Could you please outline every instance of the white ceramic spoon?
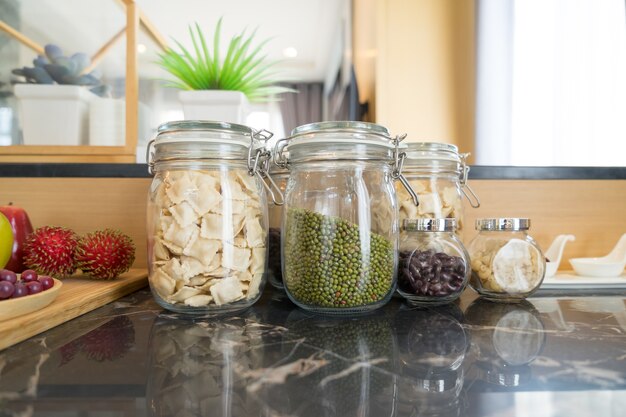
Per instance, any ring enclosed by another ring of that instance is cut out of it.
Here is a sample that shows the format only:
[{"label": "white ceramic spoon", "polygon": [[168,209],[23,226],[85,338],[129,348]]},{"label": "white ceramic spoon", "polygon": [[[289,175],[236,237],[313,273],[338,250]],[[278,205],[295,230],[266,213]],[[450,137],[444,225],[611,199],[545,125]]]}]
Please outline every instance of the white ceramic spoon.
[{"label": "white ceramic spoon", "polygon": [[548,250],[544,253],[545,257],[549,260],[546,264],[546,270],[545,277],[551,277],[555,275],[561,260],[565,245],[569,241],[575,241],[575,236],[570,234],[566,235],[562,234],[556,237],[553,241]]},{"label": "white ceramic spoon", "polygon": [[569,260],[577,275],[595,277],[617,277],[622,274],[626,265],[626,234],[623,234],[611,252],[607,255],[603,257],[591,258],[575,258]]}]

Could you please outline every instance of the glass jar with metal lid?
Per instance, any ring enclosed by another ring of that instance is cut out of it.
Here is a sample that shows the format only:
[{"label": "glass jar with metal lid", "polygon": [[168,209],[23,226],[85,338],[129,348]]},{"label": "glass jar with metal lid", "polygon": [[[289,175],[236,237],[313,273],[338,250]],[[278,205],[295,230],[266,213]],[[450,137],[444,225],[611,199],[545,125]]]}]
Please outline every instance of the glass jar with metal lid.
[{"label": "glass jar with metal lid", "polygon": [[400,137],[392,137],[384,126],[360,122],[324,122],[305,125],[292,130],[291,137],[279,141],[274,152],[274,160],[279,166],[287,168],[290,173],[285,194],[282,237],[283,278],[287,294],[294,303],[305,309],[329,313],[351,313],[373,310],[385,304],[391,297],[395,288],[398,234],[396,195],[393,184],[394,179],[402,179],[401,162],[404,156],[399,150]]},{"label": "glass jar with metal lid", "polygon": [[511,301],[519,301],[533,293],[541,284],[545,275],[546,261],[542,251],[534,240],[528,233],[530,226],[530,219],[524,218],[488,218],[476,220],[476,228],[480,233],[468,244],[468,251],[470,255],[472,273],[470,284],[480,295],[494,300]]},{"label": "glass jar with metal lid", "polygon": [[266,278],[268,228],[266,190],[273,196],[280,193],[271,188],[272,182],[267,173],[271,153],[265,149],[265,143],[271,133],[236,124],[202,121],[178,121],[161,125],[154,140],[148,146],[149,171],[155,175],[149,191],[147,224],[149,281],[153,296],[162,307],[177,312],[196,314],[238,311],[251,305],[260,297]]},{"label": "glass jar with metal lid", "polygon": [[469,256],[461,241],[455,234],[456,222],[455,218],[433,219],[404,219],[402,228],[403,232],[400,243],[398,274],[398,292],[411,303],[426,304],[442,304],[454,301],[459,297],[465,288],[470,276]]},{"label": "glass jar with metal lid", "polygon": [[420,203],[417,207],[412,203],[412,197],[401,187],[397,187],[400,220],[420,218],[455,218],[457,222],[457,234],[461,235],[463,227],[463,212],[462,195],[466,196],[472,207],[480,207],[480,200],[467,183],[469,167],[466,163],[467,154],[460,154],[456,145],[433,142],[403,143],[405,155],[403,172],[419,199]]}]

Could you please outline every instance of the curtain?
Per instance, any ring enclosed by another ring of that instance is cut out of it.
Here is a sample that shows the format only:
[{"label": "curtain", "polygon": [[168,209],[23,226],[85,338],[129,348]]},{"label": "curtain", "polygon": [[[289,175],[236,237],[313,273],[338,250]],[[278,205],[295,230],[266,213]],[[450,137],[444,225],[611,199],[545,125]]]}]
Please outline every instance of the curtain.
[{"label": "curtain", "polygon": [[293,128],[301,125],[309,123],[322,121],[322,109],[323,87],[323,83],[298,83],[284,85],[297,91],[297,93],[286,93],[281,95],[280,107],[283,120],[285,134],[289,135]]},{"label": "curtain", "polygon": [[626,166],[626,13],[624,0],[477,0],[477,91],[476,114],[476,160],[479,165],[571,165]]}]

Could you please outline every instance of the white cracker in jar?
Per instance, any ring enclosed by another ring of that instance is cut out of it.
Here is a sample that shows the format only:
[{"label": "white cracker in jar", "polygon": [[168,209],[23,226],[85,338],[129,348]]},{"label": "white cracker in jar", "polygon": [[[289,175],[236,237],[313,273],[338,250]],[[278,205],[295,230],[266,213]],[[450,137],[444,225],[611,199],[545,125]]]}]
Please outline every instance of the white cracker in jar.
[{"label": "white cracker in jar", "polygon": [[266,255],[266,250],[263,246],[258,248],[253,248],[252,251],[251,262],[250,269],[253,274],[260,273],[264,272],[265,267]]},{"label": "white cracker in jar", "polygon": [[197,213],[187,201],[184,201],[169,208],[169,210],[175,220],[181,227],[185,227],[195,223],[198,217]]},{"label": "white cracker in jar", "polygon": [[173,204],[177,204],[188,199],[192,195],[197,195],[198,189],[194,182],[190,178],[186,172],[169,172],[165,179],[166,184],[166,193]]},{"label": "white cracker in jar", "polygon": [[226,268],[238,271],[245,271],[248,267],[250,263],[250,259],[251,253],[250,249],[244,248],[239,248],[235,246],[227,244],[224,244],[222,255],[222,266]]},{"label": "white cracker in jar", "polygon": [[247,242],[247,246],[252,248],[265,246],[265,234],[261,226],[259,218],[255,217],[253,218],[247,218],[245,221],[245,234]]},{"label": "white cracker in jar", "polygon": [[185,285],[167,299],[168,302],[172,302],[174,303],[178,302],[182,303],[188,298],[197,295],[202,292],[198,289],[186,286]]},{"label": "white cracker in jar", "polygon": [[185,248],[183,253],[188,256],[194,257],[207,267],[205,269],[206,271],[213,260],[221,246],[221,241],[215,240],[205,239],[199,236],[192,244]]},{"label": "white cracker in jar", "polygon": [[197,225],[193,224],[183,227],[179,226],[176,222],[173,222],[164,234],[163,238],[166,243],[170,243],[176,247],[185,248],[190,241],[198,236],[199,232],[199,228]]},{"label": "white cracker in jar", "polygon": [[210,288],[211,295],[218,306],[240,300],[244,298],[244,296],[240,282],[234,277],[227,277],[218,282]]},{"label": "white cracker in jar", "polygon": [[199,216],[201,216],[208,212],[214,207],[218,206],[222,202],[222,197],[218,191],[214,187],[210,185],[202,185],[199,189],[197,193],[189,196],[187,200],[192,207]]},{"label": "white cracker in jar", "polygon": [[201,228],[201,237],[208,239],[230,239],[238,235],[244,227],[244,216],[239,214],[228,217],[213,213],[207,213],[202,217]]},{"label": "white cracker in jar", "polygon": [[162,269],[158,268],[153,274],[151,282],[157,292],[161,298],[166,298],[174,292],[176,284],[176,281],[166,274]]},{"label": "white cracker in jar", "polygon": [[188,306],[197,307],[206,306],[212,301],[212,297],[208,295],[203,294],[199,294],[188,298],[184,300],[184,304]]}]

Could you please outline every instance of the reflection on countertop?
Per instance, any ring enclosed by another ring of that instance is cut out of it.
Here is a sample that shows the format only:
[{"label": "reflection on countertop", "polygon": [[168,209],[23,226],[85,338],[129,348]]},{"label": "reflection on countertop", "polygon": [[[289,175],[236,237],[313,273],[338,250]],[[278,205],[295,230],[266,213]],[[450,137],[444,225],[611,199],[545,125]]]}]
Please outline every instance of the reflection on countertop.
[{"label": "reflection on countertop", "polygon": [[282,293],[268,289],[259,303],[241,314],[212,319],[189,319],[161,310],[146,289],[87,314],[0,353],[0,416],[335,416],[622,416],[626,407],[626,307],[622,296],[563,298],[539,297],[517,304],[495,304],[466,293],[458,304],[426,309],[410,306],[397,299],[370,315],[358,317],[328,317],[308,314],[292,305]]}]

